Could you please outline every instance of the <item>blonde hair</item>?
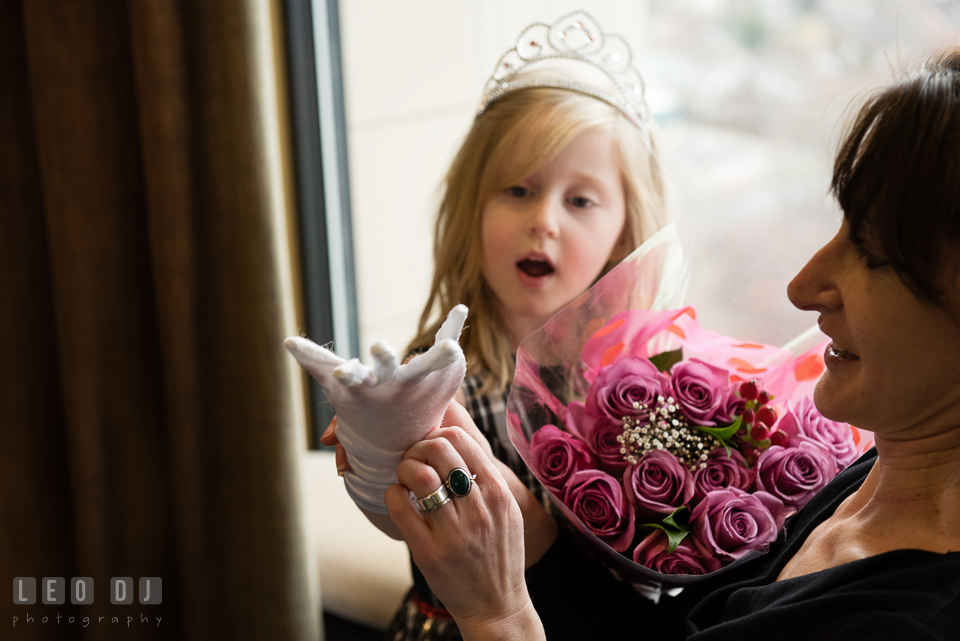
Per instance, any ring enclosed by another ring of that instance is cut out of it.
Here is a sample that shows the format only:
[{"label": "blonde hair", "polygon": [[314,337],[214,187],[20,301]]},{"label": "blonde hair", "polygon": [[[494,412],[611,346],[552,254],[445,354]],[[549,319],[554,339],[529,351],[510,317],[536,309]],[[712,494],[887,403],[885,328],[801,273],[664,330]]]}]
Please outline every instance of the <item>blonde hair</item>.
[{"label": "blonde hair", "polygon": [[[514,357],[496,299],[482,273],[480,221],[483,204],[494,193],[512,186],[558,156],[576,137],[589,130],[606,129],[612,131],[620,166],[626,204],[626,216],[623,231],[604,273],[667,222],[665,191],[659,160],[655,132],[651,132],[651,148],[649,152],[640,130],[615,108],[592,97],[561,89],[533,88],[510,93],[491,105],[474,123],[445,177],[434,235],[434,275],[428,299],[420,318],[417,335],[408,350],[420,350],[431,345],[446,313],[459,302],[468,306],[471,314],[461,336],[461,344],[472,368],[480,367],[490,371],[482,391],[503,390],[513,377]],[[521,142],[534,152],[521,163],[514,175],[505,175],[502,168]]]}]

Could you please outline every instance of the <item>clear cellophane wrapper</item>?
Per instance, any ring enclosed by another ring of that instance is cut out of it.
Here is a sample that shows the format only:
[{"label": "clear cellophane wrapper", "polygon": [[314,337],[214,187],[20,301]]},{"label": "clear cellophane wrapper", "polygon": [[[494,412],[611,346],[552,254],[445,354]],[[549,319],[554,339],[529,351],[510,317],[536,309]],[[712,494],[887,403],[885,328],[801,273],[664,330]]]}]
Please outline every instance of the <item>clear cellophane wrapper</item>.
[{"label": "clear cellophane wrapper", "polygon": [[[646,357],[682,348],[684,359],[695,358],[729,370],[732,381],[762,379],[764,388],[775,396],[771,404],[782,417],[784,408],[813,393],[814,386],[824,368],[823,355],[827,340],[822,335],[806,341],[793,341],[808,346],[800,352],[715,333],[700,326],[694,306],[680,306],[687,280],[687,267],[675,228],[671,225],[660,231],[519,345],[515,374],[507,405],[507,420],[511,441],[529,468],[537,475],[537,467],[531,460],[530,441],[535,431],[550,424],[577,436],[577,420],[570,420],[570,405],[585,402],[589,388],[601,368],[626,355]],[[653,588],[681,587],[721,574],[761,554],[754,551],[711,573],[698,576],[661,574],[616,551],[595,536],[558,497],[543,484],[543,490],[588,553],[606,565],[623,580]],[[859,448],[864,451],[872,440],[871,434],[851,428]]]}]

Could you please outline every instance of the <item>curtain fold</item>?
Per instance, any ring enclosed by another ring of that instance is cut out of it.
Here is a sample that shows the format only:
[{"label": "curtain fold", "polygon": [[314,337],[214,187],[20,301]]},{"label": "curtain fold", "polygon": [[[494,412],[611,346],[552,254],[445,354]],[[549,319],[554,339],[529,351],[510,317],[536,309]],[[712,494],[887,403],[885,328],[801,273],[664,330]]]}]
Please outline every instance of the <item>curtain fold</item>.
[{"label": "curtain fold", "polygon": [[[0,0],[0,208],[0,350],[1,547],[18,553],[0,558],[6,576],[92,576],[97,590],[91,606],[30,606],[31,615],[160,617],[159,639],[306,639],[319,637],[319,612],[311,593],[299,510],[298,455],[304,438],[299,381],[282,348],[283,336],[296,332],[284,293],[289,290],[283,203],[271,174],[276,141],[263,133],[285,125],[270,121],[276,88],[260,74],[271,31],[256,0],[133,0],[129,2]],[[111,606],[107,581],[112,576],[163,578],[162,606]],[[38,638],[129,638],[132,631],[107,621],[87,626],[17,624]],[[28,606],[10,606],[4,626]]]}]

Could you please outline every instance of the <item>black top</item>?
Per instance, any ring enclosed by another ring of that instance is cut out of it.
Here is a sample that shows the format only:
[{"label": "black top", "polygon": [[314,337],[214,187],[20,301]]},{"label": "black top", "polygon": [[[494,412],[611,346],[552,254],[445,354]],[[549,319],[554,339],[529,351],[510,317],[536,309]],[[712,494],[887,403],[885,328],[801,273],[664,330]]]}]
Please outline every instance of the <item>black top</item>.
[{"label": "black top", "polygon": [[941,554],[918,550],[893,551],[780,582],[776,578],[816,526],[832,515],[841,502],[861,485],[877,457],[873,449],[839,475],[793,518],[770,553],[720,576],[689,587],[676,597],[663,596],[658,606],[637,594],[629,585],[617,581],[564,534],[538,564],[527,571],[528,590],[546,629],[548,641],[568,639],[635,639],[708,641],[793,640],[960,640],[960,552]]}]

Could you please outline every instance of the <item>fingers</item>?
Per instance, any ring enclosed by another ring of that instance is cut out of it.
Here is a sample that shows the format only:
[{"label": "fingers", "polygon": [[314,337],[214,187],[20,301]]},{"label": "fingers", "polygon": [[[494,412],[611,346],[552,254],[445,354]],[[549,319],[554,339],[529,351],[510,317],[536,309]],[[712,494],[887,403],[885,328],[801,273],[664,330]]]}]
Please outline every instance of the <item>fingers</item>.
[{"label": "fingers", "polygon": [[[412,557],[437,595],[457,620],[480,619],[488,612],[500,618],[505,598],[513,602],[513,595],[523,594],[524,527],[522,515],[502,476],[469,434],[456,425],[434,429],[427,438],[409,449],[396,472],[401,484],[389,487],[384,499],[392,520],[409,545]],[[456,495],[425,516],[410,504],[408,488],[420,499],[429,496],[440,487],[449,471],[460,466],[477,475],[468,493]]]},{"label": "fingers", "polygon": [[345,449],[339,443],[336,445],[335,456],[335,462],[338,476],[343,476],[346,472],[351,470],[347,457]]},{"label": "fingers", "polygon": [[[438,491],[443,486],[443,482],[435,469],[429,465],[415,459],[406,459],[400,463],[397,469],[397,478],[401,485],[406,488],[417,499],[423,499]],[[429,513],[421,512],[421,517],[434,517],[441,512],[452,506],[448,503]]]},{"label": "fingers", "polygon": [[417,377],[435,371],[441,370],[463,358],[463,353],[458,343],[451,339],[447,339],[434,345],[426,352],[415,357],[396,371],[395,381],[401,385]]},{"label": "fingers", "polygon": [[350,467],[347,458],[345,449],[340,443],[336,435],[336,429],[338,422],[338,417],[335,415],[320,438],[320,442],[324,445],[328,446],[335,446],[335,462],[338,476],[342,476],[345,472],[350,471]]},{"label": "fingers", "polygon": [[478,443],[464,430],[456,426],[439,428],[430,432],[424,440],[410,448],[405,455],[405,459],[415,459],[434,467],[438,474],[442,474],[445,481],[447,473],[456,467],[464,467],[472,474],[477,474],[478,478],[482,478],[496,482],[505,482],[499,471]]},{"label": "fingers", "polygon": [[374,361],[374,371],[378,381],[381,384],[392,380],[397,369],[400,363],[399,357],[395,350],[385,341],[379,341],[371,347],[370,351]]},{"label": "fingers", "polygon": [[361,385],[374,386],[377,381],[376,376],[373,370],[356,359],[352,359],[343,363],[334,369],[333,374],[345,387],[357,387]]},{"label": "fingers", "polygon": [[467,411],[459,402],[451,402],[448,405],[441,422],[441,427],[445,427],[458,426],[465,430],[478,444],[491,461],[496,460],[493,455],[491,446],[485,437],[480,431]]},{"label": "fingers", "polygon": [[344,360],[329,350],[320,346],[305,338],[297,336],[285,339],[284,344],[286,348],[302,366],[316,376],[328,375],[330,371],[342,364]]},{"label": "fingers", "polygon": [[445,438],[435,438],[419,442],[409,449],[397,469],[397,477],[400,482],[411,490],[417,498],[423,498],[437,490],[445,481],[449,473],[456,468],[471,469],[451,442]]},{"label": "fingers", "polygon": [[468,425],[471,427],[476,428],[474,421],[465,407],[459,403],[449,403],[446,409],[441,423],[441,427],[459,426],[464,426]]},{"label": "fingers", "polygon": [[320,439],[321,444],[329,447],[338,444],[339,442],[335,432],[338,421],[337,416],[334,416],[321,436]]},{"label": "fingers", "polygon": [[458,341],[465,321],[468,314],[468,308],[464,305],[458,304],[449,312],[446,319],[435,336],[435,344],[448,339]]},{"label": "fingers", "polygon": [[408,489],[400,485],[390,485],[385,492],[384,501],[391,519],[400,531],[404,539],[412,548],[417,549],[422,546],[429,545],[429,527],[417,508],[411,501]]}]

